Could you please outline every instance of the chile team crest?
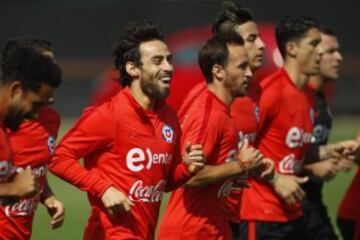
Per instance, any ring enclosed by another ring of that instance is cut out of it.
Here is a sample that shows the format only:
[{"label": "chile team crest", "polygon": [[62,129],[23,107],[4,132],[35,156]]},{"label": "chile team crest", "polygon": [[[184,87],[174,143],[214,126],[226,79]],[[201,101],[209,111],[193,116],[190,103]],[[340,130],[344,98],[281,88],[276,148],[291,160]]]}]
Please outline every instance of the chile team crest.
[{"label": "chile team crest", "polygon": [[53,155],[54,153],[55,145],[55,141],[54,137],[50,136],[49,135],[48,142],[48,148],[51,154]]},{"label": "chile team crest", "polygon": [[164,140],[168,143],[172,143],[174,138],[174,132],[170,125],[165,124],[162,128],[162,136]]}]

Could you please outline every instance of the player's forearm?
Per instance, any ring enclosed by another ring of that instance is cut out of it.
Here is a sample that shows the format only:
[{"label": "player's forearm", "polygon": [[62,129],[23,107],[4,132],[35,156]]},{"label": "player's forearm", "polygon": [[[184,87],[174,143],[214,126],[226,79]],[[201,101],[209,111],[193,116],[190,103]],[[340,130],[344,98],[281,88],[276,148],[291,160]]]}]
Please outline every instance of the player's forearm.
[{"label": "player's forearm", "polygon": [[7,182],[9,183],[0,183],[0,198],[3,197],[18,197],[17,190],[13,183],[11,182]]},{"label": "player's forearm", "polygon": [[186,184],[187,187],[197,187],[206,185],[222,181],[231,177],[233,177],[241,173],[242,171],[241,167],[237,161],[232,161],[227,163],[213,166],[214,165],[207,165],[188,181]]},{"label": "player's forearm", "polygon": [[310,145],[308,151],[306,152],[304,164],[307,164],[316,162],[328,159],[332,157],[333,157],[333,146],[329,144],[327,145],[320,146],[314,145]]},{"label": "player's forearm", "polygon": [[44,201],[50,197],[54,196],[54,194],[46,178],[46,182],[43,192],[41,193],[40,200],[43,204],[44,202]]},{"label": "player's forearm", "polygon": [[182,163],[177,164],[170,172],[168,176],[167,183],[167,185],[165,191],[168,192],[172,191],[181,186],[189,180],[193,175],[188,171],[188,167],[185,163],[181,162]]},{"label": "player's forearm", "polygon": [[80,164],[76,158],[68,153],[63,152],[63,149],[58,149],[55,154],[50,163],[49,166],[50,171],[57,176],[71,184],[84,191],[90,192],[90,193],[99,197],[104,193],[106,189],[113,185],[109,182],[100,177],[100,175],[94,172],[91,172],[87,170]]}]

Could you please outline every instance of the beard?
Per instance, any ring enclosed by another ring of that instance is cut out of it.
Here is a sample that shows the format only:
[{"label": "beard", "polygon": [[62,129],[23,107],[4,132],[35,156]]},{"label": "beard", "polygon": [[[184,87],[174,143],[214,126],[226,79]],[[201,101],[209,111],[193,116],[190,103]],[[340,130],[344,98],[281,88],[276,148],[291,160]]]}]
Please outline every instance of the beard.
[{"label": "beard", "polygon": [[143,92],[148,96],[155,99],[164,99],[168,96],[170,92],[170,88],[162,88],[158,85],[155,83],[148,81],[141,80],[140,82],[140,86]]},{"label": "beard", "polygon": [[25,117],[18,108],[17,108],[13,106],[9,107],[8,113],[6,114],[3,124],[12,131],[14,131],[18,130],[18,129],[23,121],[24,121]]}]

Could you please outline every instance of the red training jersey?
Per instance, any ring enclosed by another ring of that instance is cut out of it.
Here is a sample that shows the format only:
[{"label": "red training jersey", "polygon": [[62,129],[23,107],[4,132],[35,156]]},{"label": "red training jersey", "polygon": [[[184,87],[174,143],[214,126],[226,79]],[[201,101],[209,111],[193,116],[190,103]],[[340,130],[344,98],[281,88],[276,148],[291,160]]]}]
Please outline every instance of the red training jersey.
[{"label": "red training jersey", "polygon": [[[7,135],[5,126],[4,125],[0,123],[0,174],[0,183],[3,183],[8,181],[13,171],[12,164],[13,160],[12,156],[12,152],[9,140]],[[0,199],[0,204],[2,201],[2,199]]]},{"label": "red training jersey", "polygon": [[[55,174],[81,189],[87,191],[92,210],[85,232],[84,239],[153,239],[163,192],[173,190],[191,177],[185,164],[181,162],[179,143],[180,137],[180,129],[175,112],[164,103],[158,102],[154,111],[145,110],[139,105],[132,95],[130,89],[125,88],[107,102],[97,107],[89,107],[71,130],[66,134],[55,151],[55,155],[50,165],[50,170]],[[100,198],[109,186],[115,187],[126,194],[135,204],[132,208],[130,213],[122,212],[114,217],[109,217]],[[84,168],[77,161],[84,156]]]},{"label": "red training jersey", "polygon": [[30,239],[34,214],[40,200],[40,196],[46,185],[47,165],[51,158],[55,147],[55,142],[60,124],[60,116],[52,109],[46,106],[41,108],[38,119],[34,120],[27,120],[22,123],[17,131],[13,132],[9,130],[7,131],[12,148],[13,154],[13,159],[14,171],[20,172],[27,168],[31,168],[38,179],[40,187],[39,193],[35,196],[27,198],[23,198],[16,200],[6,201],[0,208],[0,239]]},{"label": "red training jersey", "polygon": [[[251,81],[248,91],[248,95],[243,97],[236,98],[231,106],[231,115],[236,127],[240,142],[244,140],[244,139],[248,139],[250,145],[254,145],[256,138],[258,129],[258,125],[260,120],[260,112],[258,104],[259,92],[260,90],[258,81]],[[229,220],[233,222],[240,222],[241,219],[240,214],[241,205],[242,189],[243,188],[233,187],[227,199],[227,208],[229,212]],[[246,179],[246,175],[238,177],[240,181],[244,181],[244,177]]]},{"label": "red training jersey", "polygon": [[[178,239],[231,239],[231,233],[225,212],[225,198],[228,194],[232,184],[232,179],[227,180],[199,187],[182,187],[176,190],[172,193],[161,223],[158,233],[158,239],[169,239],[173,240]],[[207,165],[218,165],[232,160],[236,156],[237,150],[238,138],[235,127],[230,115],[229,108],[211,92],[207,90],[196,99],[188,110],[186,115],[182,124],[183,137],[182,138],[182,147],[184,148],[186,142],[197,143],[202,144]]]},{"label": "red training jersey", "polygon": [[[261,92],[259,99],[260,117],[258,137],[256,139],[256,146],[264,156],[273,160],[275,164],[275,171],[284,174],[293,175],[299,171],[305,154],[312,135],[313,115],[313,111],[310,103],[304,91],[297,88],[291,80],[284,68],[277,71],[260,82]],[[242,199],[241,214],[241,218],[245,220],[271,221],[274,222],[288,222],[301,216],[302,212],[299,204],[292,205],[288,205],[281,200],[276,194],[271,187],[264,183],[259,182],[253,179],[249,179],[250,188],[244,189]]]}]

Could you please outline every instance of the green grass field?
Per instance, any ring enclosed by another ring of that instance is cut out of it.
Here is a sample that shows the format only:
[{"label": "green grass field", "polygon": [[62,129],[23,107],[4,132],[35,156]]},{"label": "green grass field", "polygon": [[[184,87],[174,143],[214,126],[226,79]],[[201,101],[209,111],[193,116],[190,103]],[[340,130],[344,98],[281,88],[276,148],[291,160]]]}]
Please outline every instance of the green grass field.
[{"label": "green grass field", "polygon": [[[57,230],[50,230],[49,225],[50,219],[47,212],[43,206],[39,206],[35,219],[33,230],[33,240],[65,240],[63,239],[73,240],[82,239],[83,232],[90,210],[85,193],[81,192],[70,185],[49,174],[49,181],[58,198],[62,200],[66,207],[66,216],[64,224],[62,228]],[[341,174],[334,180],[325,186],[324,193],[325,201],[329,209],[332,220],[334,221],[336,215],[337,207],[354,174],[354,169],[350,172]],[[346,139],[353,138],[356,130],[360,128],[360,117],[344,117],[336,116],[334,126],[331,137],[331,141],[343,140]],[[72,125],[73,121],[71,120],[63,120],[60,136]],[[162,208],[166,204],[167,196],[165,196]]]}]

